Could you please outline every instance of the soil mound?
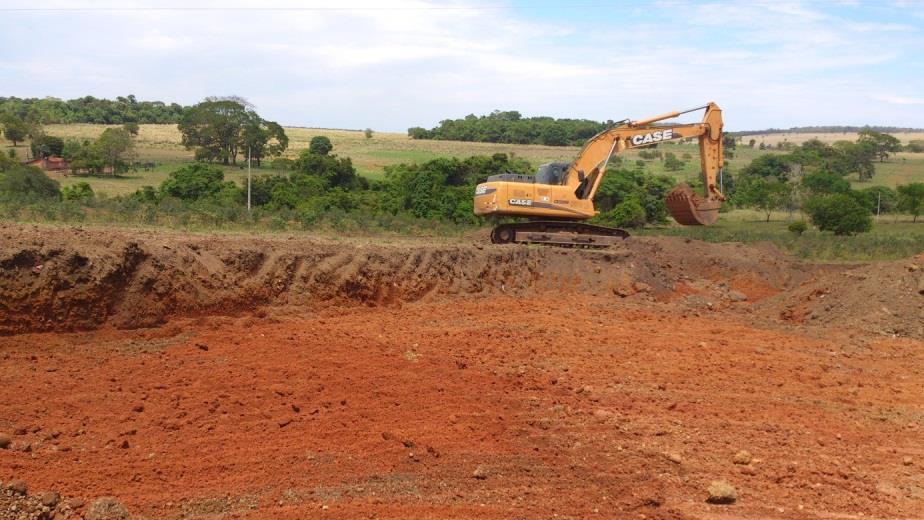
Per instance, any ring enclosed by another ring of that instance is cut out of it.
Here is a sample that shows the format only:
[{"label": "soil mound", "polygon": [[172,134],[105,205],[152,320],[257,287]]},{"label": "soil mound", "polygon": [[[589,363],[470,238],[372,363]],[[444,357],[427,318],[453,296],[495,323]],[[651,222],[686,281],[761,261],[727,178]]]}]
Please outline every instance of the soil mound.
[{"label": "soil mound", "polygon": [[[907,262],[831,271],[795,262],[769,245],[715,244],[674,237],[631,237],[618,249],[592,250],[489,245],[479,242],[431,246],[417,241],[391,244],[295,237],[259,238],[229,235],[221,236],[187,235],[165,232],[43,227],[12,224],[5,230],[0,243],[0,330],[2,334],[93,329],[106,324],[121,328],[157,326],[171,317],[237,313],[267,306],[391,305],[448,295],[528,294],[579,292],[623,298],[636,295],[664,302],[680,301],[686,308],[717,310],[740,302],[752,303],[796,287],[796,298],[777,297],[769,314],[791,321],[857,319],[873,311],[882,330],[920,336],[921,326],[918,289],[921,270],[909,272]],[[896,288],[895,298],[881,292],[883,284]],[[883,297],[887,299],[871,311],[867,302]]]},{"label": "soil mound", "polygon": [[869,333],[905,337],[924,338],[924,254],[911,259],[895,262],[882,262],[829,272],[793,290],[777,302],[781,319],[789,322],[862,329]]}]

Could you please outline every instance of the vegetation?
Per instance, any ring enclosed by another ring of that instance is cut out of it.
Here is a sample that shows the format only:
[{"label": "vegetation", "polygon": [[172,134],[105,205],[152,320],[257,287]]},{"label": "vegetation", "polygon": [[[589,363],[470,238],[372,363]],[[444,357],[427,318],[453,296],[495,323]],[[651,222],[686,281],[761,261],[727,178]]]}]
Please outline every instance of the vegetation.
[{"label": "vegetation", "polygon": [[182,135],[182,144],[188,149],[195,149],[195,159],[211,162],[219,161],[223,164],[236,164],[238,155],[242,153],[252,158],[259,167],[263,158],[269,156],[279,156],[288,147],[288,138],[279,124],[262,119],[245,100],[238,98],[207,98],[206,100],[186,110],[179,123],[178,127]]},{"label": "vegetation", "polygon": [[872,219],[868,208],[863,205],[859,200],[848,193],[837,193],[826,195],[817,196],[808,200],[805,207],[814,225],[823,231],[831,231],[836,235],[847,235],[869,231],[872,227]]},{"label": "vegetation", "polygon": [[485,116],[469,115],[461,119],[449,119],[441,121],[439,126],[429,130],[419,127],[410,128],[407,135],[413,139],[426,139],[525,144],[540,144],[553,146],[582,145],[587,139],[614,124],[613,120],[605,123],[581,119],[556,119],[549,117],[539,117],[523,118],[518,111],[495,111]]},{"label": "vegetation", "polygon": [[898,208],[913,215],[913,222],[916,222],[918,217],[924,209],[924,183],[917,182],[897,187],[898,195]]},{"label": "vegetation", "polygon": [[0,113],[12,114],[23,120],[31,119],[44,124],[55,123],[77,123],[120,124],[130,122],[146,124],[178,123],[184,111],[184,107],[175,103],[168,104],[157,101],[138,101],[133,94],[126,97],[118,97],[114,100],[99,99],[89,96],[65,101],[55,98],[32,98],[0,97]]}]

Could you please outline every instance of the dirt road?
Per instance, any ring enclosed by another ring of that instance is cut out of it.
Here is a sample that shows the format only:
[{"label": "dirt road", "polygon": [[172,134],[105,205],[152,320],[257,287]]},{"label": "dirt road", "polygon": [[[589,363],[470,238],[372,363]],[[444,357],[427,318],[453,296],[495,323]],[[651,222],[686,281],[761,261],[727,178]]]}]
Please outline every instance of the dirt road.
[{"label": "dirt road", "polygon": [[[924,516],[924,285],[920,287],[924,258],[872,265],[818,266],[801,265],[767,247],[706,244],[675,239],[630,239],[622,249],[604,252],[454,244],[339,242],[299,238],[259,239],[8,226],[0,252],[0,436],[9,435],[10,445],[0,451],[0,481],[23,479],[32,493],[48,489],[83,500],[73,510],[85,513],[95,497],[112,496],[141,518],[916,518]],[[707,504],[707,487],[722,479],[737,490],[734,504]]]}]

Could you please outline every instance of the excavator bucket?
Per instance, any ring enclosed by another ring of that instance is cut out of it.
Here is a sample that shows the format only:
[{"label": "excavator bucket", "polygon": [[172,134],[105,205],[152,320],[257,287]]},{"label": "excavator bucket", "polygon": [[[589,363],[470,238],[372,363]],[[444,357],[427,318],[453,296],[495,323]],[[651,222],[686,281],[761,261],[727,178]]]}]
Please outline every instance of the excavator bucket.
[{"label": "excavator bucket", "polygon": [[717,222],[721,202],[703,199],[695,193],[688,184],[680,184],[671,191],[666,197],[666,204],[672,216],[681,225],[702,225],[707,226]]}]

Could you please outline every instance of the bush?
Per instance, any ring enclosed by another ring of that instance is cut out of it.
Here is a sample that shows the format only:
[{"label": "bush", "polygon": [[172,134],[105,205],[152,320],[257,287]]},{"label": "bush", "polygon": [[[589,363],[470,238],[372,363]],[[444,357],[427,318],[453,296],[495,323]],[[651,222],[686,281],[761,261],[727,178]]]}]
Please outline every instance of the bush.
[{"label": "bush", "polygon": [[169,178],[161,184],[160,191],[164,194],[184,200],[194,200],[218,194],[225,188],[224,175],[223,170],[218,167],[197,163],[179,169],[169,174]]},{"label": "bush", "polygon": [[94,196],[94,193],[90,185],[86,182],[81,181],[74,185],[69,187],[64,187],[61,191],[62,198],[66,201],[73,201],[85,204],[93,200]]},{"label": "bush", "polygon": [[798,220],[790,223],[787,228],[791,232],[797,235],[802,235],[807,229],[807,225],[803,220]]},{"label": "bush", "polygon": [[29,166],[15,165],[0,175],[0,199],[21,202],[30,202],[44,200],[59,200],[61,195],[58,182],[50,178],[40,169]]},{"label": "bush", "polygon": [[602,215],[602,220],[611,225],[622,227],[636,228],[644,226],[647,220],[645,210],[637,199],[633,198],[629,198],[618,204],[611,210]]},{"label": "bush", "polygon": [[831,231],[836,235],[847,235],[869,231],[872,226],[871,214],[866,206],[849,194],[842,193],[812,197],[806,203],[806,209],[810,216],[813,224],[823,231]]}]

